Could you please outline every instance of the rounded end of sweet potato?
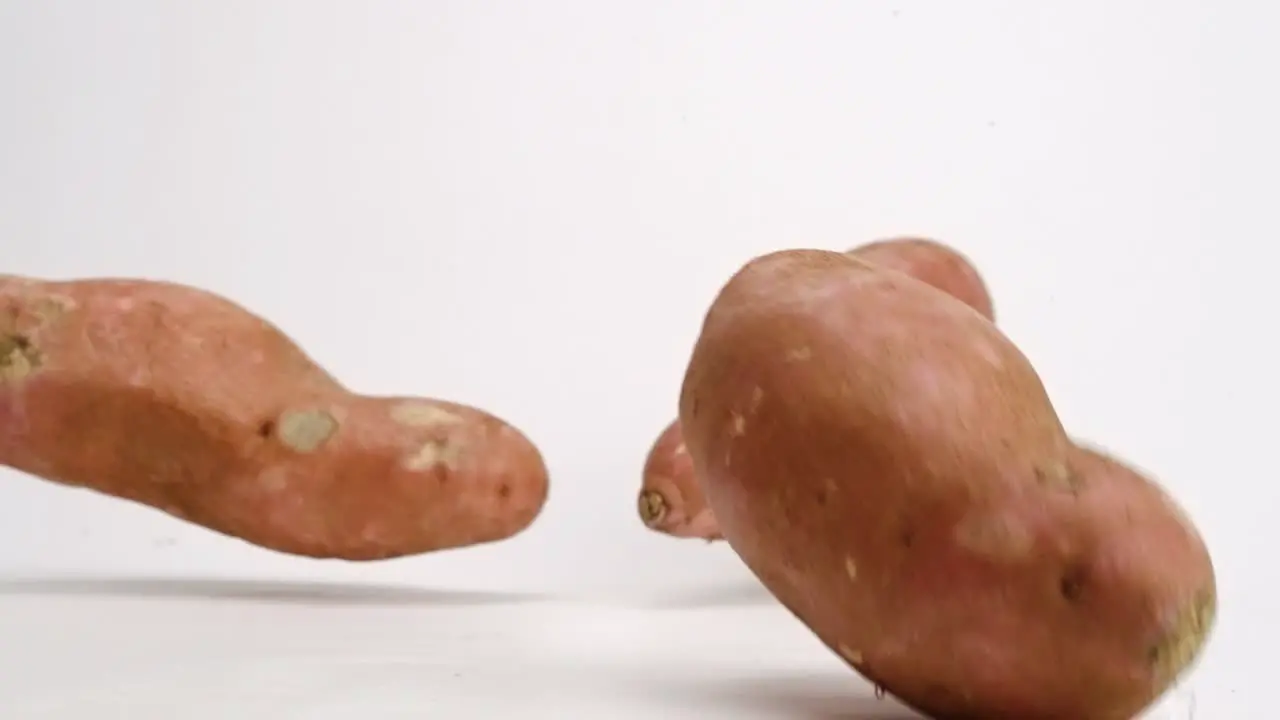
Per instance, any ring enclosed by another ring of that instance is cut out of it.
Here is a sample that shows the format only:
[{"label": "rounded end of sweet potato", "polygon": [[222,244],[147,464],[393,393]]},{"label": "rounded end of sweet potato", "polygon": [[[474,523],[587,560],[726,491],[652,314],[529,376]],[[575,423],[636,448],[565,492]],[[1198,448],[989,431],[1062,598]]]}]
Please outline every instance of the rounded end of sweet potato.
[{"label": "rounded end of sweet potato", "polygon": [[1199,658],[1211,634],[1216,621],[1217,605],[1216,585],[1210,584],[1191,599],[1176,616],[1172,626],[1149,651],[1148,656],[1157,693],[1162,693],[1176,682]]},{"label": "rounded end of sweet potato", "polygon": [[213,515],[205,523],[256,544],[293,554],[349,560],[381,560],[501,541],[526,530],[539,517],[549,495],[549,472],[541,452],[527,436],[506,421],[476,408],[438,400],[337,395],[290,407],[259,425],[257,438],[246,440],[250,462],[214,497],[204,497],[194,510]]},{"label": "rounded end of sweet potato", "polygon": [[1106,650],[1092,665],[1112,664],[1120,707],[1131,711],[1129,716],[1158,699],[1193,666],[1202,653],[1213,630],[1217,612],[1216,580],[1212,557],[1200,533],[1181,505],[1155,480],[1130,463],[1089,444],[1080,443],[1072,465],[1089,481],[1079,500],[1077,533],[1091,547],[1093,580],[1080,599],[1080,609],[1088,611],[1097,624],[1095,642]]},{"label": "rounded end of sweet potato", "polygon": [[983,278],[971,260],[957,249],[937,240],[916,236],[900,236],[874,241],[847,251],[850,256],[909,275],[960,300],[990,321],[995,322],[994,302]]},{"label": "rounded end of sweet potato", "polygon": [[[550,473],[543,454],[531,438],[515,426],[488,412],[468,408],[478,420],[461,442],[427,443],[419,454],[412,458],[411,466],[421,468],[444,467],[452,485],[471,485],[475,492],[469,496],[460,487],[460,502],[480,529],[471,544],[501,541],[522,533],[533,525],[544,509],[550,493]],[[460,516],[459,526],[466,524],[467,513]],[[464,409],[459,405],[452,405],[456,409]]]}]

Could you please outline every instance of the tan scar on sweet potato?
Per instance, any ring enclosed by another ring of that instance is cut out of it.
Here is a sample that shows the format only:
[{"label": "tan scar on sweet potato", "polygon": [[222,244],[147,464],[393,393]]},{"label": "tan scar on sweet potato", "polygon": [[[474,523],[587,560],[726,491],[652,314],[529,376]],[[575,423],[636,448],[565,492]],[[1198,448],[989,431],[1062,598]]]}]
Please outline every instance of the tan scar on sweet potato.
[{"label": "tan scar on sweet potato", "polygon": [[297,555],[354,560],[382,559],[501,540],[524,530],[538,515],[548,493],[548,470],[533,443],[508,423],[484,411],[456,403],[423,398],[363,396],[349,391],[272,324],[218,295],[178,284],[118,278],[54,281],[0,275],[0,464],[55,482],[85,488],[148,505],[207,528],[266,548]]}]

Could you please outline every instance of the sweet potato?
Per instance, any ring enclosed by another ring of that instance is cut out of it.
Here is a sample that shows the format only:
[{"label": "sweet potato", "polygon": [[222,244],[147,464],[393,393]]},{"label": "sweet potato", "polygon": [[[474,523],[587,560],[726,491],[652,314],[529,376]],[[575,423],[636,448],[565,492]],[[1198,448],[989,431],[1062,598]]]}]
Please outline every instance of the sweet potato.
[{"label": "sweet potato", "polygon": [[1154,701],[1197,656],[1213,623],[1217,591],[1210,556],[1197,532],[1159,488],[1119,462],[1080,447],[1067,435],[1031,362],[996,327],[959,301],[915,279],[837,253],[792,249],[747,262],[724,286],[705,317],[682,387],[679,414],[689,458],[727,542],[778,599],[861,674],[931,717],[994,720],[1126,720]]},{"label": "sweet potato", "polygon": [[[642,522],[652,530],[677,537],[716,540],[722,539],[713,514],[706,503],[686,455],[678,420],[672,422],[661,434],[648,453],[642,475],[642,485],[637,502]],[[943,243],[925,238],[899,237],[871,242],[849,250],[848,254],[868,262],[905,273],[956,297],[994,322],[993,302],[979,272],[963,254]]]},{"label": "sweet potato", "polygon": [[118,279],[56,281],[0,276],[0,463],[51,481],[85,488],[148,505],[207,528],[280,552],[316,557],[368,561],[499,540],[520,532],[537,517],[548,493],[547,469],[539,452],[527,438],[502,420],[478,409],[440,400],[360,396],[343,387],[276,327],[226,299],[204,291],[171,283]]}]

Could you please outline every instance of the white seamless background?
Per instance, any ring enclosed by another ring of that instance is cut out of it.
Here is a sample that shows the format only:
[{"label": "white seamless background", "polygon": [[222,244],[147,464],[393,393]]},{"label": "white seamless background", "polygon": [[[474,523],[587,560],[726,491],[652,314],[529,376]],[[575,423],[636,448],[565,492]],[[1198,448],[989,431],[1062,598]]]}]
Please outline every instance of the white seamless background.
[{"label": "white seamless background", "polygon": [[703,311],[727,275],[753,254],[795,245],[839,249],[893,234],[928,234],[969,253],[989,281],[1002,327],[1038,367],[1069,430],[1121,453],[1161,479],[1200,524],[1216,557],[1222,597],[1219,631],[1196,682],[1201,710],[1215,717],[1262,718],[1270,655],[1249,654],[1273,635],[1277,491],[1276,203],[1280,162],[1273,39],[1278,13],[1266,3],[1169,1],[981,2],[449,2],[0,0],[0,250],[4,272],[49,277],[150,276],[219,291],[279,324],[325,366],[359,391],[435,396],[484,407],[516,424],[540,446],[552,471],[552,497],[533,528],[506,543],[375,564],[322,562],[277,555],[117,500],[0,471],[0,576],[180,577],[409,585],[437,589],[538,591],[607,602],[754,585],[728,547],[661,538],[640,527],[634,501],[645,452],[669,419]]}]

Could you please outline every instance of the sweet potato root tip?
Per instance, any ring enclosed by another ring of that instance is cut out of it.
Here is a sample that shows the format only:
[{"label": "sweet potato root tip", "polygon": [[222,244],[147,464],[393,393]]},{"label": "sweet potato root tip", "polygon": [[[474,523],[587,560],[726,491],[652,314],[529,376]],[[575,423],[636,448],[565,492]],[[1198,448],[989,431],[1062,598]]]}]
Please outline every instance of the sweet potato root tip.
[{"label": "sweet potato root tip", "polygon": [[638,505],[639,515],[645,525],[650,528],[654,528],[661,524],[667,513],[667,502],[662,494],[653,490],[647,490],[640,493],[638,499]]}]

